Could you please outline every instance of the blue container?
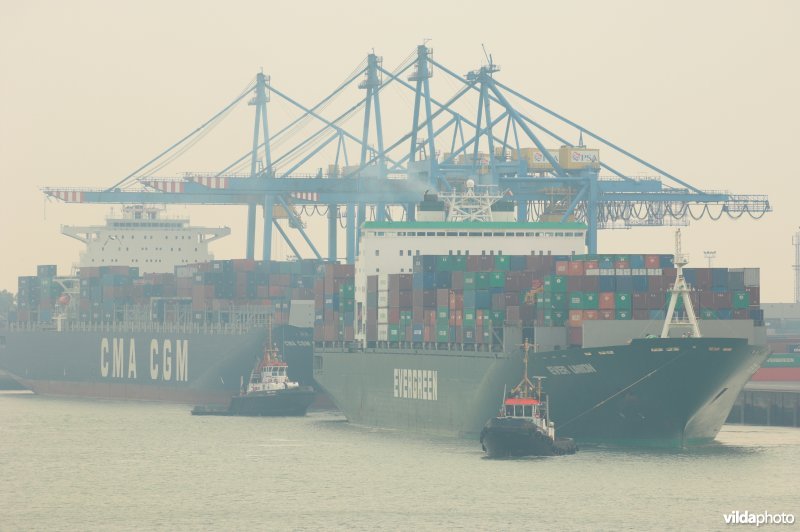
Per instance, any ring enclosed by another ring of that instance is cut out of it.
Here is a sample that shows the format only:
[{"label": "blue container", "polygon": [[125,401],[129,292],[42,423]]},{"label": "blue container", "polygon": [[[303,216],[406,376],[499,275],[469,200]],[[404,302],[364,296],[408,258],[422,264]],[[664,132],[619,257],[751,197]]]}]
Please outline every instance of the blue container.
[{"label": "blue container", "polygon": [[674,255],[659,255],[659,268],[674,268]]},{"label": "blue container", "polygon": [[602,276],[598,276],[598,292],[616,292],[616,276]]},{"label": "blue container", "polygon": [[465,290],[463,293],[463,299],[464,309],[472,309],[476,308],[476,290]]},{"label": "blue container", "polygon": [[613,269],[614,267],[614,262],[613,257],[608,256],[604,256],[599,259],[599,268],[602,269]]},{"label": "blue container", "polygon": [[482,309],[487,309],[491,308],[491,293],[487,290],[476,290],[475,293],[475,308]]},{"label": "blue container", "polygon": [[711,268],[711,274],[712,286],[724,287],[728,285],[728,273],[727,269],[723,268]]},{"label": "blue container", "polygon": [[643,255],[632,255],[629,257],[630,265],[631,269],[642,269],[646,268],[645,263],[645,259]]},{"label": "blue container", "polygon": [[686,282],[695,287],[697,278],[696,274],[696,270],[692,268],[684,268],[683,272]]},{"label": "blue container", "polygon": [[417,324],[412,324],[412,342],[424,342],[424,329],[423,325]]},{"label": "blue container", "polygon": [[436,289],[436,273],[432,271],[424,271],[422,274],[422,286],[424,290]]},{"label": "blue container", "polygon": [[641,276],[637,275],[632,277],[633,281],[633,292],[642,293],[649,291],[648,282],[648,276]]},{"label": "blue container", "polygon": [[617,276],[615,281],[616,285],[616,292],[633,292],[633,276]]},{"label": "blue container", "polygon": [[718,309],[717,311],[717,315],[719,319],[724,320],[728,320],[732,319],[732,309]]},{"label": "blue container", "polygon": [[732,291],[740,291],[744,290],[745,286],[744,281],[744,271],[739,271],[735,272],[733,271],[729,271],[728,276],[728,288]]},{"label": "blue container", "polygon": [[510,257],[510,271],[524,271],[527,267],[527,256],[522,256],[515,255]]},{"label": "blue container", "polygon": [[452,284],[452,275],[450,271],[436,271],[435,274],[435,288],[451,288]]}]

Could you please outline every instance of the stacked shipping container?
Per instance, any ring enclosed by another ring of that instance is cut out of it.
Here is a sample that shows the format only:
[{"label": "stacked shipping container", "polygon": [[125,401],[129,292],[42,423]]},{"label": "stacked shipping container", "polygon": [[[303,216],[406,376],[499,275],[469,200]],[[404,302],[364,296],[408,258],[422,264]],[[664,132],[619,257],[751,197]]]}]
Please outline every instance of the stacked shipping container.
[{"label": "stacked shipping container", "polygon": [[[582,345],[582,324],[588,320],[665,320],[670,290],[676,275],[672,255],[589,255],[569,257],[557,256],[448,256],[415,256],[413,274],[392,274],[367,277],[366,342],[393,342],[483,344],[497,343],[501,340],[503,323],[518,324],[525,328],[533,326],[567,327],[569,345]],[[762,323],[757,269],[684,269],[686,279],[695,291],[691,296],[699,319],[751,319]],[[682,313],[683,304],[679,303],[676,311]]]},{"label": "stacked shipping container", "polygon": [[[194,322],[225,321],[225,311],[246,306],[271,308],[274,312],[274,323],[281,324],[288,322],[291,300],[314,300],[313,288],[317,275],[317,261],[267,262],[247,260],[223,260],[177,266],[174,273],[139,275],[138,268],[119,266],[83,267],[78,272],[80,291],[77,303],[77,319],[86,322],[111,322],[125,320],[126,307],[150,307],[150,318],[157,321],[175,321],[189,315]],[[17,320],[23,322],[49,322],[64,287],[55,282],[56,271],[55,266],[39,266],[37,277],[19,277]]]}]

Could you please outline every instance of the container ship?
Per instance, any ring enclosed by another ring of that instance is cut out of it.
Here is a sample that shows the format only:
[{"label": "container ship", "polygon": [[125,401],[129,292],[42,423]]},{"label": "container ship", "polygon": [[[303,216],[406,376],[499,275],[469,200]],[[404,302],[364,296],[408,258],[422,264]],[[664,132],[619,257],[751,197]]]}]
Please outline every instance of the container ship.
[{"label": "container ship", "polygon": [[562,435],[584,441],[609,441],[662,445],[686,445],[714,440],[740,390],[767,356],[757,269],[687,268],[672,255],[587,255],[584,246],[586,227],[578,223],[519,223],[503,194],[481,189],[468,181],[465,191],[440,196],[428,194],[418,207],[414,222],[366,222],[361,229],[361,245],[355,266],[328,265],[316,288],[314,376],[352,423],[439,434],[475,437],[502,399],[502,390],[517,383],[522,367],[521,345],[527,340],[537,347],[530,364],[533,375],[544,376],[553,407],[550,413]]},{"label": "container ship", "polygon": [[239,391],[242,377],[246,379],[265,347],[268,316],[273,317],[273,338],[291,368],[290,379],[311,385],[313,289],[317,262],[260,262],[249,260],[213,260],[207,244],[230,233],[228,228],[193,228],[186,219],[168,219],[162,209],[135,205],[125,207],[121,216],[110,216],[104,225],[88,227],[62,227],[62,232],[87,244],[74,275],[58,277],[55,265],[39,265],[35,276],[19,277],[17,310],[0,324],[0,368],[22,385],[40,394],[169,401],[191,403],[211,403],[226,400]]},{"label": "container ship", "polygon": [[765,323],[767,338],[771,353],[760,369],[756,372],[745,386],[731,411],[728,422],[759,425],[788,426],[800,427],[800,303],[773,303],[764,305]]}]

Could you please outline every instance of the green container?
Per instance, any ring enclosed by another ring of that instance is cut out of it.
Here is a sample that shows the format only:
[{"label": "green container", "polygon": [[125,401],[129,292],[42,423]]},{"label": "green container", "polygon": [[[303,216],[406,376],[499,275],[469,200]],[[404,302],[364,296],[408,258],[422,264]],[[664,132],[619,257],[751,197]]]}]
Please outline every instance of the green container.
[{"label": "green container", "polygon": [[440,320],[449,320],[449,308],[447,307],[437,307],[437,321]]},{"label": "green container", "polygon": [[569,306],[569,302],[566,292],[557,292],[550,294],[550,300],[551,308],[556,309],[563,310],[567,310]]},{"label": "green container", "polygon": [[490,286],[490,272],[477,272],[475,279],[475,289],[488,289]]},{"label": "green container", "polygon": [[509,270],[510,266],[510,257],[508,256],[497,255],[496,254],[494,264],[496,271],[505,271]]},{"label": "green container", "polygon": [[599,300],[597,292],[583,292],[583,309],[588,310],[594,310],[599,308]]},{"label": "green container", "polygon": [[495,272],[491,272],[490,274],[489,287],[505,287],[506,281],[506,275],[504,271],[497,271]]},{"label": "green container", "polygon": [[400,329],[398,326],[394,325],[389,325],[388,330],[388,337],[389,341],[399,341],[400,337]]},{"label": "green container", "polygon": [[544,287],[545,291],[554,292],[567,292],[567,276],[549,275],[544,278]]},{"label": "green container", "polygon": [[504,310],[493,310],[489,312],[489,317],[492,322],[501,323],[505,322],[505,314],[506,314]]},{"label": "green container", "polygon": [[700,318],[706,320],[713,320],[718,319],[718,314],[716,310],[712,309],[701,308],[700,313]]},{"label": "green container", "polygon": [[436,267],[437,271],[452,271],[452,256],[445,255],[443,256],[436,256]]},{"label": "green container", "polygon": [[340,301],[340,308],[345,312],[353,312],[355,307],[354,302],[355,304],[354,299],[343,299],[341,300]]},{"label": "green container", "polygon": [[[624,292],[620,292],[615,294],[615,308],[619,310],[629,310],[632,308],[631,295],[632,294]],[[624,319],[631,319],[629,318],[621,318]]]},{"label": "green container", "polygon": [[340,285],[339,296],[340,294],[340,299],[354,299],[354,285],[350,284],[346,284],[344,285]]},{"label": "green container", "polygon": [[466,256],[452,256],[451,259],[451,265],[452,271],[466,271],[467,263]]},{"label": "green container", "polygon": [[623,310],[617,309],[615,315],[616,320],[630,320],[631,318],[631,311],[629,310]]},{"label": "green container", "polygon": [[463,320],[465,324],[468,322],[475,323],[476,314],[474,309],[464,309],[463,312]]},{"label": "green container", "polygon": [[441,342],[450,342],[450,329],[449,324],[446,326],[437,326],[436,333],[436,341]]},{"label": "green container", "polygon": [[[665,302],[665,309],[669,309],[668,308],[672,294],[669,292],[664,292]],[[683,298],[679,296],[678,295],[676,304],[675,309],[684,309]]]},{"label": "green container", "polygon": [[476,290],[476,272],[464,272],[464,290]]},{"label": "green container", "polygon": [[735,309],[739,309],[748,308],[750,305],[750,296],[749,292],[745,291],[736,291],[732,293],[732,307]]},{"label": "green container", "polygon": [[584,307],[584,302],[583,293],[578,291],[569,293],[568,299],[569,303],[568,304],[570,309],[582,310]]}]

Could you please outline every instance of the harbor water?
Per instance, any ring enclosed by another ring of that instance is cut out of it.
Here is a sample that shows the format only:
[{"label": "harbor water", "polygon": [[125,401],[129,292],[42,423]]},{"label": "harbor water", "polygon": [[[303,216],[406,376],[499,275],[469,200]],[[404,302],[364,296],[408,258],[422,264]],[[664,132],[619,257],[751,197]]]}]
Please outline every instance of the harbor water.
[{"label": "harbor water", "polygon": [[376,530],[440,529],[501,530],[726,530],[725,515],[736,512],[800,515],[800,500],[796,490],[800,459],[800,428],[724,426],[717,444],[684,450],[657,450],[587,447],[574,456],[501,460],[486,460],[477,441],[425,437],[353,426],[335,412],[314,412],[302,418],[193,417],[185,405],[46,398],[23,392],[2,392],[0,404],[0,530],[245,530]]}]

